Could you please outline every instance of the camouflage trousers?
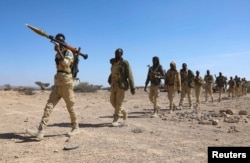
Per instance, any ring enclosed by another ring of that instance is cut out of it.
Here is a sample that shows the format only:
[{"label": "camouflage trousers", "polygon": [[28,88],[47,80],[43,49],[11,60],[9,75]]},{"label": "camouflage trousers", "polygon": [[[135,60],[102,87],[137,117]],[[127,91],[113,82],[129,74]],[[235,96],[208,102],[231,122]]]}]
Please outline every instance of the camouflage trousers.
[{"label": "camouflage trousers", "polygon": [[54,108],[61,98],[65,101],[67,109],[69,113],[72,126],[72,128],[79,128],[76,113],[74,107],[75,102],[75,98],[72,84],[66,84],[68,85],[58,86],[53,86],[53,87],[46,105],[44,109],[44,113],[39,126],[38,130],[44,130],[47,125],[51,114]]},{"label": "camouflage trousers", "polygon": [[235,97],[235,87],[229,87],[228,92],[228,96],[231,97],[229,96]]},{"label": "camouflage trousers", "polygon": [[200,98],[201,86],[199,86],[195,85],[194,89],[195,93],[196,103],[196,105],[200,104]]},{"label": "camouflage trousers", "polygon": [[219,95],[218,100],[220,101],[221,100],[221,96],[223,91],[223,87],[218,87],[218,91]]},{"label": "camouflage trousers", "polygon": [[154,109],[157,109],[158,105],[157,104],[157,99],[159,95],[159,86],[157,85],[152,85],[150,86],[149,99],[152,104],[153,102]]},{"label": "camouflage trousers", "polygon": [[175,109],[175,105],[174,101],[175,93],[176,89],[175,91],[175,86],[173,85],[168,85],[168,94],[169,104],[170,110]]},{"label": "camouflage trousers", "polygon": [[206,103],[208,99],[208,94],[210,96],[212,101],[213,101],[212,88],[212,83],[206,83],[205,86],[205,99]]},{"label": "camouflage trousers", "polygon": [[183,104],[184,99],[187,94],[188,97],[189,106],[191,107],[192,105],[191,92],[192,88],[188,87],[188,86],[183,84],[181,87],[181,98],[180,99],[179,106],[182,106]]},{"label": "camouflage trousers", "polygon": [[125,90],[117,86],[112,86],[111,89],[110,102],[114,109],[115,109],[114,113],[114,117],[118,118],[119,117],[119,113],[123,113],[126,112],[126,111],[123,106],[123,102],[125,97]]}]

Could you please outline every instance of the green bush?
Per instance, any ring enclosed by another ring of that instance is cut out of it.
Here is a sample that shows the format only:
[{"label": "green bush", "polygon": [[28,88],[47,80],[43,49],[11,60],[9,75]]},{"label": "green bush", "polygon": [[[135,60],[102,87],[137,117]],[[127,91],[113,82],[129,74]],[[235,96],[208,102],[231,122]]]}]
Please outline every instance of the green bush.
[{"label": "green bush", "polygon": [[95,85],[91,85],[86,82],[80,82],[78,85],[74,86],[74,91],[77,92],[97,92],[97,90],[100,90],[102,86]]}]

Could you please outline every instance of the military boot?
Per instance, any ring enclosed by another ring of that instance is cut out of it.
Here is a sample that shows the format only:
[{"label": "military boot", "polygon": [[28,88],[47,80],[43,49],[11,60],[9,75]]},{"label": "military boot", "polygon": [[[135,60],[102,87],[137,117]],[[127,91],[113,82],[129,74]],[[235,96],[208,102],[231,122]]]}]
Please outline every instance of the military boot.
[{"label": "military boot", "polygon": [[67,133],[67,136],[71,137],[72,136],[79,134],[80,132],[79,128],[78,127],[76,128],[72,128],[72,130],[71,131]]},{"label": "military boot", "polygon": [[158,108],[156,106],[154,109],[154,112],[152,116],[150,117],[154,118],[158,117]]},{"label": "military boot", "polygon": [[70,136],[68,137],[73,136],[79,134],[80,132],[78,123],[73,123],[72,128],[72,130],[66,134],[68,135],[66,136]]},{"label": "military boot", "polygon": [[114,127],[120,126],[119,125],[118,121],[119,117],[120,116],[115,116],[114,114],[114,118],[113,121],[111,125]]},{"label": "military boot", "polygon": [[39,140],[43,140],[44,138],[44,130],[34,130],[28,129],[27,128],[26,133],[32,136],[34,136]]},{"label": "military boot", "polygon": [[128,114],[128,112],[124,110],[122,112],[123,116],[123,120],[127,120]]}]

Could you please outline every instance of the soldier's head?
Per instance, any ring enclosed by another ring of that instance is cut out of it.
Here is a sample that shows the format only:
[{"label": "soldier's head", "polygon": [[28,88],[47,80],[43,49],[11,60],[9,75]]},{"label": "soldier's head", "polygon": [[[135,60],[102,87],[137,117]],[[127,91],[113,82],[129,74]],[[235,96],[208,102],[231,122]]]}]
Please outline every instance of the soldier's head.
[{"label": "soldier's head", "polygon": [[62,42],[65,42],[65,38],[66,39],[64,35],[65,34],[59,33],[55,36],[55,40],[56,39]]},{"label": "soldier's head", "polygon": [[219,72],[219,76],[222,76],[222,74],[223,73]]},{"label": "soldier's head", "polygon": [[210,70],[207,70],[207,74],[209,75],[210,74]]},{"label": "soldier's head", "polygon": [[176,63],[172,61],[170,64],[170,68],[173,70],[176,70]]},{"label": "soldier's head", "polygon": [[[65,37],[62,33],[58,33],[55,37],[55,39],[63,43],[65,43]],[[61,51],[65,50],[65,48],[64,47],[59,45]],[[57,51],[56,48],[57,45],[55,45],[54,48],[55,51]]]},{"label": "soldier's head", "polygon": [[153,65],[159,65],[160,64],[159,57],[155,56],[152,58]]},{"label": "soldier's head", "polygon": [[183,62],[182,67],[185,71],[187,69],[187,65],[188,64],[184,63]]},{"label": "soldier's head", "polygon": [[115,59],[121,59],[123,54],[123,49],[119,48],[115,50]]},{"label": "soldier's head", "polygon": [[200,73],[197,69],[196,74],[198,77]]},{"label": "soldier's head", "polygon": [[232,78],[234,77],[230,76],[230,80],[234,79]]}]

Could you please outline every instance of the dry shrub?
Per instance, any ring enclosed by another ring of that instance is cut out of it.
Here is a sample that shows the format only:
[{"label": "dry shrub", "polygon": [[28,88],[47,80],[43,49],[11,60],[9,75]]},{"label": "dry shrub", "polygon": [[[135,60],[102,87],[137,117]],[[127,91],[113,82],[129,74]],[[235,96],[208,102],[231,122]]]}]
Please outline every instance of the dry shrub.
[{"label": "dry shrub", "polygon": [[102,86],[97,85],[93,85],[86,82],[80,82],[79,84],[74,87],[74,91],[77,92],[96,92],[101,89]]}]

